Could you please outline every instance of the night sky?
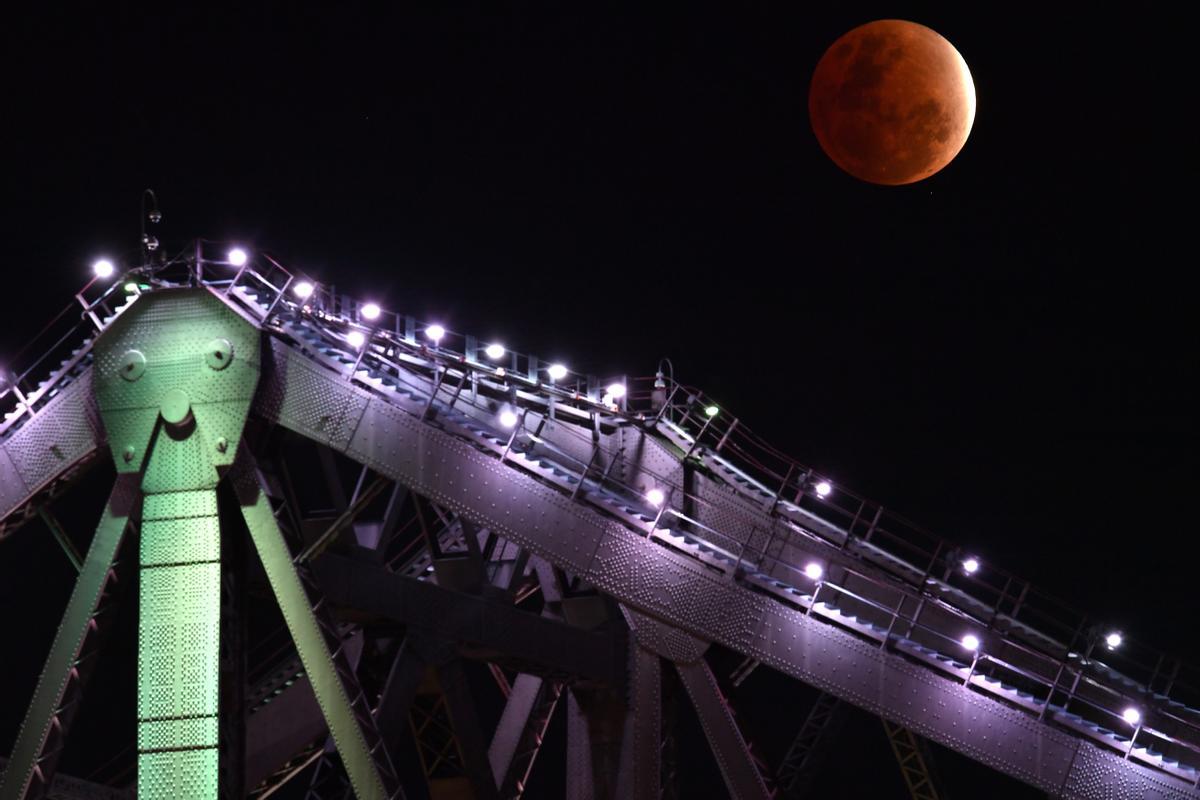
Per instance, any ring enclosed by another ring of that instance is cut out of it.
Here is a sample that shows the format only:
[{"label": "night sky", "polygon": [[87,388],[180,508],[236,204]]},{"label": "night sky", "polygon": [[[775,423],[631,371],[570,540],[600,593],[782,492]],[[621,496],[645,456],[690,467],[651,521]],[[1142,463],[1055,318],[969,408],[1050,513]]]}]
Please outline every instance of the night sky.
[{"label": "night sky", "polygon": [[[758,434],[820,471],[1145,640],[1200,661],[1191,622],[1196,459],[1194,222],[1185,217],[1193,179],[1177,108],[1193,95],[1168,20],[1091,10],[1082,15],[1050,8],[836,4],[823,12],[792,4],[586,10],[573,3],[501,13],[481,5],[394,12],[274,3],[231,11],[89,5],[91,11],[18,12],[4,23],[4,274],[15,293],[0,331],[0,362],[72,298],[97,253],[130,263],[138,257],[139,193],[150,186],[160,195],[164,245],[174,251],[196,236],[239,242],[383,305],[602,375],[651,375],[660,356],[670,356],[679,380],[701,387]],[[855,25],[883,17],[911,19],[936,29],[960,50],[975,79],[979,107],[970,139],[950,166],[926,181],[903,187],[870,186],[840,171],[820,150],[807,119],[808,80],[825,47]],[[30,585],[0,586],[1,619],[25,607]],[[44,609],[44,625],[55,625],[60,607]]]}]

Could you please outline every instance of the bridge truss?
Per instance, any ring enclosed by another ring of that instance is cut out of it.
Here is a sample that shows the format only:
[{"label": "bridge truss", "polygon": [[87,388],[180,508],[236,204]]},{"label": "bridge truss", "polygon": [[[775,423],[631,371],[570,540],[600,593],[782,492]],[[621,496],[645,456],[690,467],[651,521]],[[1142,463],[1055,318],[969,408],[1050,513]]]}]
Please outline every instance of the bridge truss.
[{"label": "bridge truss", "polygon": [[[0,541],[32,521],[61,543],[78,579],[0,784],[0,799],[87,790],[55,773],[123,584],[136,584],[139,621],[137,714],[129,718],[129,768],[94,791],[150,797],[270,795],[305,780],[309,797],[521,797],[534,773],[556,715],[566,719],[566,797],[669,797],[679,765],[672,719],[680,703],[692,707],[730,797],[800,796],[847,707],[878,715],[913,797],[938,797],[926,739],[1058,797],[1200,797],[1200,683],[1185,665],[1128,642],[1110,648],[1094,623],[992,565],[967,572],[965,553],[778,453],[704,393],[664,378],[602,382],[329,292],[262,255],[237,266],[200,243],[171,262],[135,269],[111,285],[89,283],[39,359],[4,381],[0,449]],[[736,711],[738,687],[763,666],[820,690],[812,709],[789,710],[798,734],[774,764]],[[115,474],[111,493],[85,553],[54,512],[83,483]],[[265,604],[280,611],[271,635],[248,643],[249,619]],[[714,669],[720,652],[741,660],[729,674]]]}]

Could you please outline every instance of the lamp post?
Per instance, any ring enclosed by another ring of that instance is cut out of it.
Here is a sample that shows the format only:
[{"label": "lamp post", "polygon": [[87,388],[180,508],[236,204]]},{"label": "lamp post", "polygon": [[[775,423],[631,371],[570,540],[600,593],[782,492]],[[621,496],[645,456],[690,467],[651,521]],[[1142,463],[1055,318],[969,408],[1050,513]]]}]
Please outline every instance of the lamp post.
[{"label": "lamp post", "polygon": [[[162,215],[159,209],[156,194],[152,189],[147,188],[143,190],[141,197],[140,234],[140,241],[142,249],[142,266],[148,266],[150,261],[150,254],[159,249],[159,241],[157,237],[146,232],[147,221],[151,224],[157,224],[161,221]],[[147,211],[147,198],[150,202],[150,207]]]}]

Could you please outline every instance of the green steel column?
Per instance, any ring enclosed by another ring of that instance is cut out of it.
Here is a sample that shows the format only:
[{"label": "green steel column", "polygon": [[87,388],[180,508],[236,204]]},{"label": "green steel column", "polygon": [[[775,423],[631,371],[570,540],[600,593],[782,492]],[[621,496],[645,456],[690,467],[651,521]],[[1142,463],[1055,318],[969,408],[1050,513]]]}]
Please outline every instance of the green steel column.
[{"label": "green steel column", "polygon": [[216,495],[212,489],[151,494],[145,497],[141,530],[137,705],[138,798],[177,798],[184,792],[188,798],[218,798],[218,690],[220,627],[220,540]]},{"label": "green steel column", "polygon": [[107,581],[137,497],[137,482],[119,476],[90,546],[30,703],[7,767],[0,782],[0,799],[11,800],[24,797],[37,776],[38,765],[81,648],[92,623],[92,618]]},{"label": "green steel column", "polygon": [[343,685],[337,674],[287,546],[274,516],[269,500],[261,488],[254,485],[251,475],[248,480],[238,480],[243,515],[304,666],[358,800],[381,800],[388,797],[366,742],[354,715]]},{"label": "green steel column", "polygon": [[140,558],[137,717],[138,797],[144,800],[182,797],[215,800],[219,794],[218,731],[220,628],[220,534],[215,490],[223,469],[233,462],[259,375],[259,331],[204,288],[159,291],[142,296],[102,334],[97,343],[94,377],[97,401],[117,470],[123,474],[140,474],[144,500]]}]

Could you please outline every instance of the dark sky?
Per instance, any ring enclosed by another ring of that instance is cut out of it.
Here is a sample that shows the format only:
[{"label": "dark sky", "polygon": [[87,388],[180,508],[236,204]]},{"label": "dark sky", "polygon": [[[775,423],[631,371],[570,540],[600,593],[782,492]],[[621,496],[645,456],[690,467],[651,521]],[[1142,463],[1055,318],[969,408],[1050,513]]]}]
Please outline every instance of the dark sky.
[{"label": "dark sky", "polygon": [[[152,12],[92,3],[87,11],[17,12],[4,25],[4,273],[21,298],[0,331],[0,359],[68,301],[96,252],[135,258],[140,190],[160,193],[165,244],[177,247],[196,235],[245,242],[341,287],[386,299],[385,305],[602,374],[650,374],[660,356],[671,356],[679,379],[702,387],[759,434],[846,484],[1140,636],[1178,653],[1198,648],[1178,623],[1180,607],[1194,608],[1189,547],[1196,533],[1196,336],[1192,225],[1184,216],[1193,177],[1178,108],[1193,94],[1169,20],[1091,9],[838,4],[820,12],[795,3],[603,9],[564,4],[501,13],[482,5],[382,13],[328,4],[297,12],[289,3],[191,11],[160,4]],[[936,29],[960,49],[975,78],[979,109],[969,141],[950,167],[906,188],[869,186],[839,171],[821,152],[807,119],[807,82],[824,49],[844,31],[881,16],[912,19]]]}]

